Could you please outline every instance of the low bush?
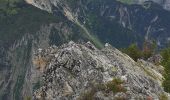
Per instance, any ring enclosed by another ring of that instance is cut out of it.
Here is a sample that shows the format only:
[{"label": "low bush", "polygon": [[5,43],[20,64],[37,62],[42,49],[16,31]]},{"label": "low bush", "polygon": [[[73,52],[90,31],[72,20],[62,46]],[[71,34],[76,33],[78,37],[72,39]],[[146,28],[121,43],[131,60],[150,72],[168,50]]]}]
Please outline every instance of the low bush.
[{"label": "low bush", "polygon": [[164,67],[164,72],[165,70],[164,75],[165,80],[163,82],[164,89],[165,91],[170,93],[170,48],[168,48],[163,50],[162,50],[161,54],[163,58],[163,59],[161,63]]},{"label": "low bush", "polygon": [[142,58],[142,52],[138,47],[136,44],[132,44],[127,48],[122,49],[123,52],[130,56],[133,60],[137,61],[139,58]]},{"label": "low bush", "polygon": [[114,92],[112,93],[122,92],[126,92],[126,89],[122,86],[123,82],[121,79],[117,78],[113,79],[112,81],[110,81],[106,84],[107,90]]},{"label": "low bush", "polygon": [[122,51],[123,52],[130,56],[133,60],[137,61],[139,59],[146,59],[147,60],[149,58],[154,55],[157,47],[155,42],[149,42],[145,41],[143,44],[142,48],[140,49],[137,44],[132,44],[128,47],[127,48],[123,48]]}]

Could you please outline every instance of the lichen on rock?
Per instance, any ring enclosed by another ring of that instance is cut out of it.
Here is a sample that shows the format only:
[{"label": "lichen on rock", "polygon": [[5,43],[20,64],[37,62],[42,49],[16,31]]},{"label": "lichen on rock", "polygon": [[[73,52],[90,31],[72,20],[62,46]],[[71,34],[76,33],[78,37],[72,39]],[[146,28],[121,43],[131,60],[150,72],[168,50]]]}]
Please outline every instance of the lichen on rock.
[{"label": "lichen on rock", "polygon": [[[130,57],[108,44],[101,50],[98,49],[90,42],[82,44],[71,42],[58,47],[53,48],[51,47],[45,49],[43,53],[37,51],[34,56],[39,56],[44,57],[49,59],[49,61],[40,77],[43,77],[42,80],[44,84],[38,89],[34,91],[34,98],[36,99],[57,100],[98,100],[112,100],[121,98],[129,100],[132,99],[139,99],[144,100],[149,97],[153,99],[159,99],[159,95],[166,94],[163,89],[160,83],[161,82],[159,79],[155,79],[146,73],[143,67],[152,67],[150,68],[145,68],[151,72],[156,72],[152,75],[160,75],[159,70],[155,69],[157,66],[141,60],[140,63],[133,61]],[[57,52],[51,52],[55,50]],[[161,77],[163,76],[158,76]]]}]

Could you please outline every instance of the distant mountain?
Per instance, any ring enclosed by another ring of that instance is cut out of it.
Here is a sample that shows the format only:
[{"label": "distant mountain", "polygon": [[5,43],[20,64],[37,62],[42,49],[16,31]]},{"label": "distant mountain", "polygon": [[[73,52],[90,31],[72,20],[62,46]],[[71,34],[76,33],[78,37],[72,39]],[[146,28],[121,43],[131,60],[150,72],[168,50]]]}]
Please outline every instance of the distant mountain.
[{"label": "distant mountain", "polygon": [[139,5],[143,4],[142,5],[147,1],[151,1],[158,4],[164,8],[166,10],[170,10],[170,1],[168,0],[116,0],[126,4],[141,4]]},{"label": "distant mountain", "polygon": [[162,7],[162,4],[168,4],[166,0],[163,2],[155,0],[154,2],[144,0],[139,2],[128,0],[130,2],[134,2],[130,5],[126,3],[128,2],[124,0],[113,1],[115,0],[92,0],[94,1],[88,0],[72,0],[70,1],[66,0],[62,1],[58,0],[41,0],[41,2],[37,1],[36,2],[32,2],[32,6],[33,5],[39,8],[55,14],[55,10],[58,9],[70,20],[76,24],[83,26],[87,30],[88,30],[90,34],[95,36],[99,38],[100,41],[104,42],[108,42],[117,47],[127,46],[127,45],[131,43],[136,42],[140,45],[145,39],[150,40],[156,41],[159,47],[165,47],[169,42],[170,41],[169,26],[170,18],[169,20],[170,12],[166,10]]}]

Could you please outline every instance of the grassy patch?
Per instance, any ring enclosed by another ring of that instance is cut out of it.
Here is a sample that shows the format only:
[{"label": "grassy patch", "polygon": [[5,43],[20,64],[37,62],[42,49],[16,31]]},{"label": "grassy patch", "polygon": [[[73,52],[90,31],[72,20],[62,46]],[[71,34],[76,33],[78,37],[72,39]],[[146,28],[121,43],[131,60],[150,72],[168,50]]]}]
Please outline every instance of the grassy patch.
[{"label": "grassy patch", "polygon": [[87,90],[82,94],[78,100],[93,100],[94,99],[94,95],[99,91],[103,91],[101,92],[106,93],[105,95],[107,95],[108,92],[112,91],[114,94],[120,92],[124,92],[124,94],[127,90],[121,85],[124,83],[121,79],[117,78],[114,78],[113,80],[106,83],[101,84],[99,83],[93,84],[91,88]]},{"label": "grassy patch", "polygon": [[159,96],[159,100],[168,100],[168,99],[167,95],[163,93],[164,94],[160,94]]},{"label": "grassy patch", "polygon": [[152,72],[148,70],[148,68],[140,64],[142,63],[138,62],[137,61],[137,66],[141,67],[146,74],[154,79],[158,79],[157,78]]},{"label": "grassy patch", "polygon": [[25,99],[23,100],[32,100],[31,97],[25,97]]},{"label": "grassy patch", "polygon": [[102,84],[97,83],[93,84],[91,88],[87,90],[83,93],[81,95],[78,99],[79,100],[92,100],[95,98],[93,98],[96,92],[99,91],[105,91],[106,89],[106,88],[105,84]]},{"label": "grassy patch", "polygon": [[108,82],[106,85],[108,90],[114,92],[112,93],[122,92],[126,92],[126,89],[121,85],[124,83],[121,79],[117,78],[113,79],[113,80]]}]

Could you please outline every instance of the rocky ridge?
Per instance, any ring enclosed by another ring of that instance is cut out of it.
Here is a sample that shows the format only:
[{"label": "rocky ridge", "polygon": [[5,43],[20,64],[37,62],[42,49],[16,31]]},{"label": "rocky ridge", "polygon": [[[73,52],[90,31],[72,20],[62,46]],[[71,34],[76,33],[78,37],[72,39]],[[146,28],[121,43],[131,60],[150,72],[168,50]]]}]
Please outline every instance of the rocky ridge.
[{"label": "rocky ridge", "polygon": [[89,42],[87,43],[78,44],[71,41],[67,44],[65,44],[59,47],[53,46],[46,49],[38,49],[34,54],[33,58],[34,65],[32,69],[37,69],[32,71],[32,73],[37,73],[31,75],[31,79],[34,84],[38,83],[40,85],[34,90],[34,94],[33,98],[38,99],[55,100],[53,99],[62,100],[112,100],[122,98],[126,100],[134,99],[138,99],[145,100],[149,98],[154,100],[161,99],[162,95],[168,98],[168,94],[164,92],[163,88],[161,85],[163,78],[162,74],[163,70],[163,66],[157,66],[143,60],[138,60],[138,62],[133,61],[130,57],[108,44],[105,44],[105,47],[101,50],[97,49],[94,45]]}]

